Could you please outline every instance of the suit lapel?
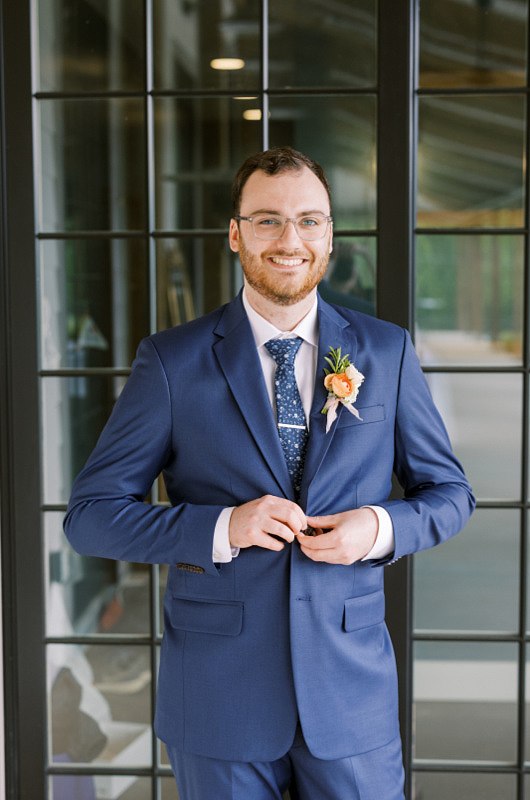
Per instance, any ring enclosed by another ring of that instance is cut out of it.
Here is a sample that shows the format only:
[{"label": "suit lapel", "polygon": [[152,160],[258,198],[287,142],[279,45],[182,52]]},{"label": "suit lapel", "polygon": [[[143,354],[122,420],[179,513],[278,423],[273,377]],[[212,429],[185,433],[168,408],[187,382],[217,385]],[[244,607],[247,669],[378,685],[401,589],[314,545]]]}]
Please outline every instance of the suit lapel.
[{"label": "suit lapel", "polygon": [[[215,330],[215,334],[220,337],[214,345],[214,351],[232,393],[239,407],[245,422],[279,486],[284,497],[292,498],[293,494],[292,486],[277,430],[251,328],[239,295],[234,301],[227,306]],[[233,444],[237,448],[237,440]]]},{"label": "suit lapel", "polygon": [[350,362],[354,362],[357,350],[357,339],[348,322],[330,306],[319,297],[319,342],[314,394],[310,418],[310,433],[304,468],[301,493],[302,499],[306,497],[310,484],[314,479],[332,441],[341,415],[344,411],[343,406],[339,405],[337,417],[330,430],[326,434],[326,415],[321,412],[327,398],[327,391],[323,385],[324,376],[325,358],[329,353],[330,348],[341,348],[343,355],[349,354]]}]

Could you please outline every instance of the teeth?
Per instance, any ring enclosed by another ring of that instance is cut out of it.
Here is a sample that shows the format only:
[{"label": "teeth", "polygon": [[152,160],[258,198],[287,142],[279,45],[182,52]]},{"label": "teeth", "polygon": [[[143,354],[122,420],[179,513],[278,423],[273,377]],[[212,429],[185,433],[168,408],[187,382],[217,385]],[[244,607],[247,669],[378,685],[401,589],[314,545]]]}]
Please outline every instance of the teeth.
[{"label": "teeth", "polygon": [[298,266],[302,264],[304,260],[300,258],[288,258],[272,257],[271,259],[274,263],[285,266]]}]

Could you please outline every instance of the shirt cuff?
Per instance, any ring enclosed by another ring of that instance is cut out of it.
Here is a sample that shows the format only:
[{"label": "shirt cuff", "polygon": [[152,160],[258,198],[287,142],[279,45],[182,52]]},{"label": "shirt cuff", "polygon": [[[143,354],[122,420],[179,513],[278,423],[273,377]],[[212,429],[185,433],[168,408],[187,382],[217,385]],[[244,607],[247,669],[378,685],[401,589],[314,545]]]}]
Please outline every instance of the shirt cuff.
[{"label": "shirt cuff", "polygon": [[375,543],[370,551],[361,561],[381,559],[393,553],[395,546],[394,533],[392,520],[388,512],[382,507],[369,505],[364,507],[372,509],[378,517],[379,525],[378,532]]},{"label": "shirt cuff", "polygon": [[214,531],[213,544],[213,552],[212,557],[214,563],[229,563],[235,557],[239,555],[240,548],[235,547],[231,547],[229,539],[229,526],[231,517],[234,507],[228,507],[223,509],[218,518],[216,524]]}]

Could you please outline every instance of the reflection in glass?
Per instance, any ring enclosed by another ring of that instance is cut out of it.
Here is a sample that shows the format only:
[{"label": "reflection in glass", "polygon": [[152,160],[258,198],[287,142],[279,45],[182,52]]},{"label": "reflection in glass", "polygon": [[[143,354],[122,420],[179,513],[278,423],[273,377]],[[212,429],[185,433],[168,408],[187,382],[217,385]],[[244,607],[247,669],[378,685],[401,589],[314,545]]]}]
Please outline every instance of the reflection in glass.
[{"label": "reflection in glass", "polygon": [[520,495],[521,466],[522,376],[515,374],[454,374],[428,373],[427,378],[436,404],[446,424],[457,457],[461,460],[476,495],[479,499],[517,499]]},{"label": "reflection in glass", "polygon": [[524,238],[519,235],[418,235],[416,242],[416,343],[424,364],[514,365],[522,363],[522,339],[524,264]]},{"label": "reflection in glass", "polygon": [[56,644],[47,647],[48,692],[51,726],[49,741],[50,760],[55,763],[96,763],[100,765],[123,767],[149,766],[151,762],[151,680],[149,647],[116,644],[83,646],[78,645]]},{"label": "reflection in glass", "polygon": [[226,229],[232,213],[230,191],[234,174],[248,155],[261,149],[261,124],[244,119],[243,114],[256,101],[221,96],[192,98],[159,98],[155,100],[155,133],[156,223],[158,228],[169,230],[208,228]]},{"label": "reflection in glass", "polygon": [[134,357],[138,341],[149,332],[148,282],[145,244],[134,239],[76,240],[45,240],[40,242],[40,282],[41,362],[44,369],[99,367],[129,367]]},{"label": "reflection in glass", "polygon": [[[209,0],[196,0],[192,3],[177,3],[172,0],[154,0],[154,28],[155,88],[172,90],[179,89],[257,90],[260,85],[260,4],[257,0],[240,0],[236,3],[213,3]],[[237,63],[231,66],[227,61],[226,68],[214,69],[210,63],[217,59],[235,59]]]},{"label": "reflection in glass", "polygon": [[420,552],[414,559],[414,625],[416,629],[513,632],[518,630],[519,567],[519,514],[516,510],[478,509],[462,533],[434,550]]},{"label": "reflection in glass", "polygon": [[468,773],[436,773],[418,772],[413,774],[413,800],[447,800],[451,798],[461,800],[501,800],[517,800],[517,782],[516,777],[511,775]]},{"label": "reflection in glass", "polygon": [[54,377],[44,378],[41,384],[42,408],[43,451],[46,459],[42,472],[44,502],[49,504],[66,503],[69,497],[73,480],[89,456],[123,386],[124,378],[88,377],[81,376],[60,378]]},{"label": "reflection in glass", "polygon": [[274,88],[311,87],[359,87],[375,84],[376,75],[377,3],[372,0],[341,0],[332,4],[322,3],[307,3],[302,5],[296,0],[269,0],[269,54],[270,86]]},{"label": "reflection in glass", "polygon": [[414,697],[415,757],[434,759],[514,761],[516,757],[517,725],[518,650],[516,644],[420,642],[414,647],[414,664],[413,681]]},{"label": "reflection in glass", "polygon": [[44,516],[46,593],[46,615],[47,635],[57,637],[92,634],[139,634],[148,635],[150,626],[150,570],[147,565],[126,563],[107,559],[85,557],[73,552],[62,530],[63,513],[47,511]]},{"label": "reflection in glass", "polygon": [[88,0],[39,0],[35,5],[38,21],[38,38],[39,60],[38,84],[40,91],[67,91],[72,92],[126,90],[140,89],[144,86],[145,65],[144,0],[105,0],[95,3]]},{"label": "reflection in glass", "polygon": [[157,240],[158,313],[158,328],[162,329],[186,322],[212,310],[233,298],[240,283],[240,268],[228,246],[227,234],[223,236],[167,238]]},{"label": "reflection in glass", "polygon": [[318,292],[326,301],[370,314],[375,315],[376,273],[377,260],[376,253],[376,237],[334,237],[333,244],[333,249],[325,279],[319,284]]},{"label": "reflection in glass", "polygon": [[41,231],[102,230],[127,230],[144,228],[146,217],[145,140],[144,99],[99,99],[40,100],[38,107],[40,114],[40,135],[36,138],[40,149],[37,154],[37,163],[39,171],[38,226]]},{"label": "reflection in glass", "polygon": [[509,3],[477,2],[470,3],[459,0],[422,0],[420,7],[420,86],[425,87],[466,87],[525,86],[526,72],[526,47],[528,8],[526,0],[514,0]]},{"label": "reflection in glass", "polygon": [[335,230],[342,228],[371,228],[375,226],[376,212],[376,102],[373,96],[341,97],[290,97],[270,97],[270,145],[275,146],[287,143],[309,155],[322,165],[331,184],[333,204],[332,212]]},{"label": "reflection in glass", "polygon": [[487,96],[419,97],[418,191],[418,225],[424,227],[461,227],[472,226],[516,227],[524,225],[524,163],[525,105],[524,97],[519,95]]}]

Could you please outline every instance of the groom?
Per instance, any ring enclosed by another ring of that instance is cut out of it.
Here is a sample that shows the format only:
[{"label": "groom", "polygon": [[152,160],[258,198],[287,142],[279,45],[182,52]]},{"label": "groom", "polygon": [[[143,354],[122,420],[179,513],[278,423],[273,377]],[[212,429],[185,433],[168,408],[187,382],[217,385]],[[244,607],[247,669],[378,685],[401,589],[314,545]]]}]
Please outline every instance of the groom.
[{"label": "groom", "polygon": [[[398,719],[395,659],[386,626],[382,565],[443,541],[463,528],[474,506],[473,496],[432,401],[407,332],[393,325],[322,301],[316,295],[333,247],[330,188],[319,164],[287,146],[254,155],[244,163],[235,177],[229,243],[240,259],[245,279],[243,292],[229,304],[198,320],[154,335],[141,342],[132,373],[90,459],[75,483],[64,526],[73,548],[86,555],[170,565],[165,602],[165,629],[160,658],[156,730],[168,749],[181,800],[279,800],[292,779],[302,800],[403,800],[403,774]],[[163,473],[171,507],[149,505],[144,500],[159,472]],[[393,471],[403,488],[403,498],[389,501]]]}]

